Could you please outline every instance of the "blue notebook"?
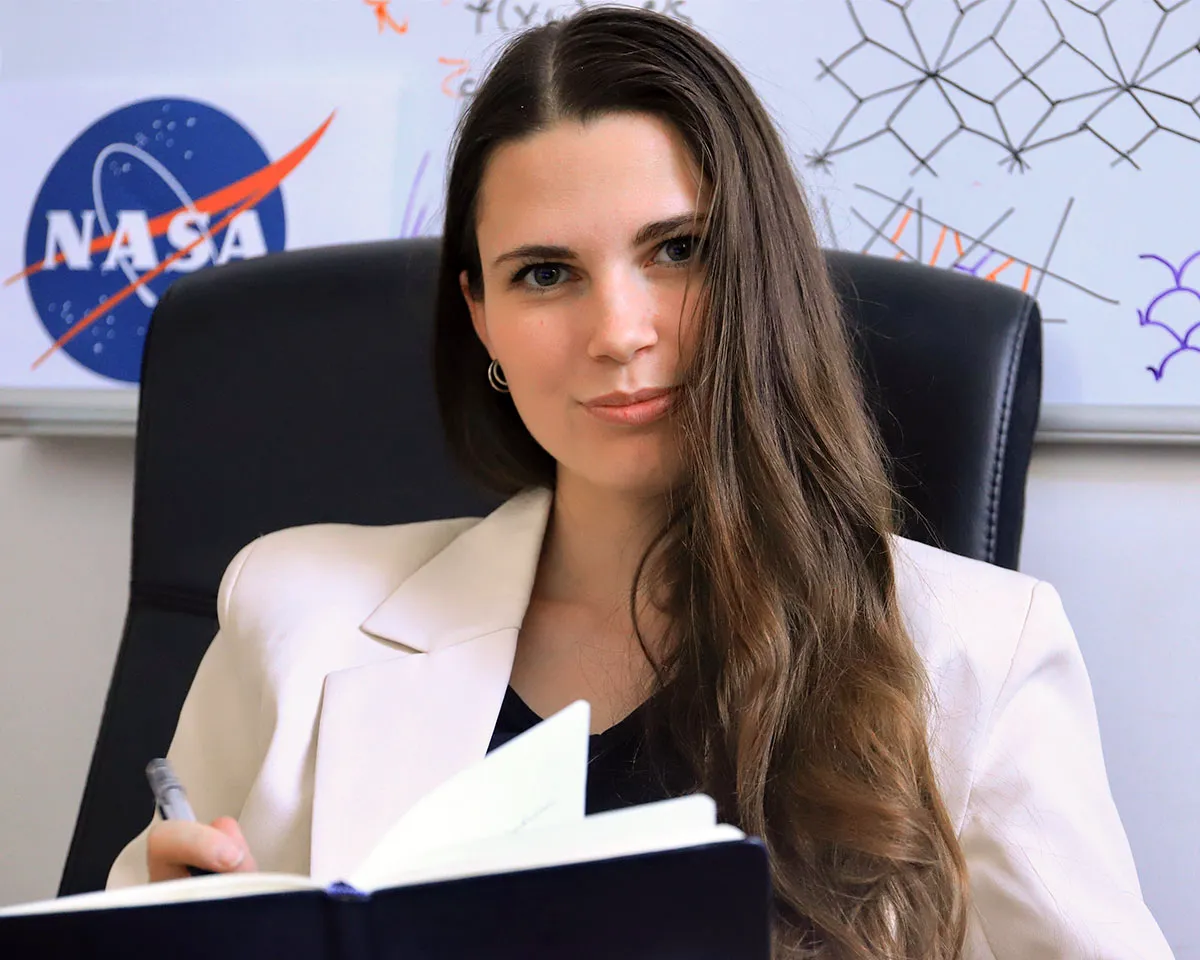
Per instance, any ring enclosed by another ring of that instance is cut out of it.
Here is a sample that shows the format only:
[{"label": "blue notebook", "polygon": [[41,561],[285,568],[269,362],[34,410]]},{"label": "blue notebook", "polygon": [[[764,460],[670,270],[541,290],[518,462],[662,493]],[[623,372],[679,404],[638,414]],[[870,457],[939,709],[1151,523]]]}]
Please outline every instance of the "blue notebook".
[{"label": "blue notebook", "polygon": [[752,840],[741,840],[709,846],[381,890],[371,894],[350,893],[336,888],[100,910],[30,914],[0,919],[0,956],[19,958],[169,958],[173,960],[259,960],[276,957],[291,960],[532,960],[536,958],[581,960],[769,960],[769,886],[764,848]]},{"label": "blue notebook", "polygon": [[265,873],[214,875],[75,896],[0,910],[0,957],[241,957],[338,958],[533,958],[763,958],[768,958],[771,894],[765,849],[732,826],[717,824],[715,805],[707,796],[695,795],[584,817],[589,706],[581,701],[544,721],[429,793],[402,816],[348,877],[320,878]]}]

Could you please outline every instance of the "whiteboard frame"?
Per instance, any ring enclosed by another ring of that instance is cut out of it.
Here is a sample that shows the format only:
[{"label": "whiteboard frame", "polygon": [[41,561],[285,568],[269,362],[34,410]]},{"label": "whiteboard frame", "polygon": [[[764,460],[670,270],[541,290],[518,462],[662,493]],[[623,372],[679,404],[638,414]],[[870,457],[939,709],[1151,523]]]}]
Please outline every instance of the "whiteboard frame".
[{"label": "whiteboard frame", "polygon": [[[129,437],[135,436],[138,408],[138,389],[78,390],[0,389],[0,437],[23,436],[96,436]],[[1200,446],[1200,407],[1180,406],[1137,407],[1049,404],[1042,407],[1036,442],[1042,445],[1075,444]]]},{"label": "whiteboard frame", "polygon": [[105,389],[0,389],[0,437],[18,436],[133,437],[136,431],[139,389],[131,388]]},{"label": "whiteboard frame", "polygon": [[1200,406],[1123,406],[1043,404],[1036,439],[1039,444],[1145,444],[1178,446],[1191,445],[1200,446]]}]

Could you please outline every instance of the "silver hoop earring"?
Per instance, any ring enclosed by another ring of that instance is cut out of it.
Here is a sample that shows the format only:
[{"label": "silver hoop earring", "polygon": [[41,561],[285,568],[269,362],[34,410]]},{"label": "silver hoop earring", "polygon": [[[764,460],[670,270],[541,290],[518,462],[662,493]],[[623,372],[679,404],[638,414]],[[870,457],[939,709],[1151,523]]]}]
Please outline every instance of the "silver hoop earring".
[{"label": "silver hoop earring", "polygon": [[494,390],[501,393],[510,393],[509,385],[497,360],[492,358],[487,370],[487,375],[489,383]]}]

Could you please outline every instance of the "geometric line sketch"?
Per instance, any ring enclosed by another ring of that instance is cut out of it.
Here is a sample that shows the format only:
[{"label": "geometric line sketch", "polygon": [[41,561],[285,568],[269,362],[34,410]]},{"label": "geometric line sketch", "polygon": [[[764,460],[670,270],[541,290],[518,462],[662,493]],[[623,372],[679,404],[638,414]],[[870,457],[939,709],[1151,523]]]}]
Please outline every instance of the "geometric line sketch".
[{"label": "geometric line sketch", "polygon": [[1195,287],[1185,285],[1183,277],[1190,265],[1200,257],[1200,250],[1190,256],[1177,268],[1166,259],[1156,254],[1141,254],[1140,259],[1159,261],[1171,272],[1175,284],[1154,297],[1144,310],[1138,309],[1139,324],[1143,327],[1156,327],[1168,332],[1175,344],[1158,365],[1147,367],[1157,381],[1161,381],[1169,362],[1180,354],[1190,351],[1200,353],[1200,346],[1192,343],[1191,338],[1200,328],[1200,320],[1196,320],[1186,327],[1180,321],[1168,322],[1156,318],[1156,310],[1161,316],[1161,308],[1178,294],[1190,295],[1200,304],[1200,291]]},{"label": "geometric line sketch", "polygon": [[1060,145],[1081,137],[1092,138],[1113,155],[1112,166],[1125,161],[1140,170],[1135,154],[1157,135],[1170,136],[1200,146],[1200,4],[1189,0],[858,0],[844,0],[860,40],[828,62],[819,59],[818,80],[830,78],[854,101],[824,148],[807,156],[809,165],[827,169],[838,156],[881,138],[896,141],[916,162],[909,174],[924,170],[936,175],[933,161],[940,151],[959,137],[975,137],[995,146],[1001,166],[1024,172],[1034,151]]},{"label": "geometric line sketch", "polygon": [[[859,183],[854,188],[891,205],[886,215],[873,221],[854,206],[849,211],[870,233],[860,252],[869,254],[880,242],[892,250],[894,258],[914,261],[970,274],[992,282],[1005,282],[1037,297],[1046,281],[1065,285],[1107,304],[1117,305],[1118,301],[1051,269],[1053,258],[1074,204],[1074,197],[1068,200],[1044,255],[1036,261],[1005,249],[988,240],[1016,211],[1011,206],[976,235],[926,213],[921,197],[910,203],[912,187],[899,198],[894,198]],[[1043,318],[1046,323],[1063,323],[1065,319]]]}]

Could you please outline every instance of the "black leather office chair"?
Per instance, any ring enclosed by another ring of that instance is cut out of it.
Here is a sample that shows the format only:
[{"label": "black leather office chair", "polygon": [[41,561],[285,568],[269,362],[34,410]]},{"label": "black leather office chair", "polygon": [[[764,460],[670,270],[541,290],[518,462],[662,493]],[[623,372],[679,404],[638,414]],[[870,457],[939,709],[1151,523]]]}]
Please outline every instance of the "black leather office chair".
[{"label": "black leather office chair", "polygon": [[[142,771],[147,759],[164,754],[193,674],[216,629],[215,594],[223,569],[240,547],[262,533],[294,525],[324,521],[382,524],[482,513],[494,504],[461,478],[444,454],[428,363],[437,241],[420,239],[299,251],[200,272],[173,285],[158,306],[147,342],[137,440],[131,590],[125,629],[59,894],[100,888],[119,849],[145,825],[153,809]],[[872,402],[894,461],[896,480],[912,507],[905,533],[962,554],[1010,567],[1017,563],[1028,465],[1040,395],[1040,318],[1034,301],[1013,289],[948,271],[843,253],[828,255],[858,341]]]}]

